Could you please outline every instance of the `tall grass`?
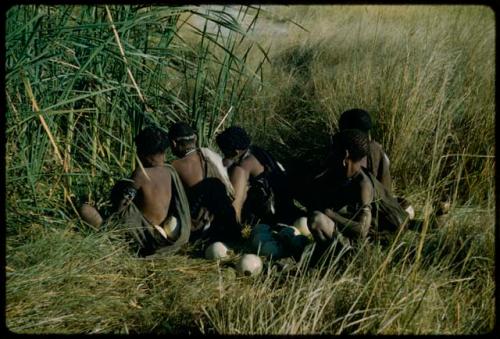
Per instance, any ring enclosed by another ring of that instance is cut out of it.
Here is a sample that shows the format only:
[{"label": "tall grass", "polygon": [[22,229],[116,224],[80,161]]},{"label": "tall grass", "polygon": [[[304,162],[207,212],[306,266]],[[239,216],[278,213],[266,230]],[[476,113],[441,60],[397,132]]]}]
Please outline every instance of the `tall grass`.
[{"label": "tall grass", "polygon": [[[491,331],[495,326],[494,237],[495,210],[494,103],[494,20],[490,8],[478,6],[229,6],[63,6],[30,5],[12,7],[6,14],[5,96],[6,100],[6,324],[11,331],[22,333],[149,333],[290,334],[477,334]],[[265,272],[256,278],[235,276],[233,260],[218,263],[196,258],[199,249],[191,246],[169,260],[148,261],[135,258],[122,240],[106,229],[98,232],[83,228],[71,207],[82,199],[94,201],[98,207],[107,207],[106,194],[115,179],[128,175],[135,164],[133,137],[144,124],[154,122],[166,129],[172,121],[185,120],[196,126],[201,144],[212,145],[215,132],[235,122],[247,128],[256,143],[269,148],[284,164],[303,159],[316,166],[325,153],[331,132],[336,132],[339,113],[354,106],[369,110],[375,123],[373,134],[389,154],[395,192],[409,197],[425,224],[423,231],[401,233],[387,246],[366,242],[358,252],[335,254],[321,268],[307,269],[307,253],[299,264],[267,262]],[[436,228],[432,227],[435,202],[450,198],[453,207]]]},{"label": "tall grass", "polygon": [[337,120],[342,111],[354,107],[366,108],[371,114],[375,124],[373,135],[385,148],[390,158],[396,191],[428,186],[429,178],[436,176],[432,181],[438,191],[463,203],[470,199],[479,203],[493,196],[494,179],[494,23],[492,11],[486,6],[301,6],[265,8],[274,14],[273,18],[289,17],[308,30],[275,19],[264,24],[268,31],[279,36],[283,40],[271,39],[274,43],[270,56],[272,64],[267,70],[268,85],[251,104],[245,114],[250,120],[257,114],[267,121],[275,121],[263,130],[259,126],[254,129],[254,134],[281,153],[283,157],[320,158],[329,134],[337,129]]},{"label": "tall grass", "polygon": [[[241,8],[236,18],[221,10],[200,9],[194,6],[160,7],[126,5],[121,6],[15,6],[7,12],[6,56],[7,134],[9,138],[7,176],[16,180],[26,179],[32,188],[31,195],[36,202],[37,192],[35,183],[44,175],[52,176],[53,186],[62,189],[66,200],[89,191],[93,200],[109,188],[111,178],[126,176],[134,164],[133,137],[145,123],[154,122],[165,128],[172,121],[184,120],[198,127],[200,143],[205,145],[210,142],[216,128],[226,113],[238,111],[240,98],[258,77],[245,64],[245,59],[254,44],[245,44],[245,33],[250,27],[242,27],[237,20],[258,15],[258,9]],[[177,32],[192,15],[201,18],[205,25],[201,30],[194,26],[190,29],[196,40],[187,43]],[[213,35],[206,30],[207,25],[214,22],[229,33],[224,35],[219,32]],[[26,135],[16,140],[14,135]]]}]

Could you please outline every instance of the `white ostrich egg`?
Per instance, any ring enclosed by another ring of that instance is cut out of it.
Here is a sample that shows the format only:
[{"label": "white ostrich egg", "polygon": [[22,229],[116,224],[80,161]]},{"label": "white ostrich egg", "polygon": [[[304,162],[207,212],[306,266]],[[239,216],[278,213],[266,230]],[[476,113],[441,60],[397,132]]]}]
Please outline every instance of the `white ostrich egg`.
[{"label": "white ostrich egg", "polygon": [[307,218],[305,217],[300,217],[295,221],[293,226],[303,235],[307,237],[308,236],[311,234],[307,224]]},{"label": "white ostrich egg", "polygon": [[179,237],[181,228],[176,217],[172,216],[168,221],[164,227],[164,229],[167,235],[168,239],[174,240],[174,241],[178,239]]},{"label": "white ostrich egg", "polygon": [[228,256],[228,249],[226,245],[221,242],[215,242],[207,247],[205,250],[205,258],[210,259],[220,259]]},{"label": "white ostrich egg", "polygon": [[252,254],[244,254],[239,260],[236,265],[236,269],[240,274],[249,276],[258,275],[262,271],[263,265],[261,258],[259,256]]}]

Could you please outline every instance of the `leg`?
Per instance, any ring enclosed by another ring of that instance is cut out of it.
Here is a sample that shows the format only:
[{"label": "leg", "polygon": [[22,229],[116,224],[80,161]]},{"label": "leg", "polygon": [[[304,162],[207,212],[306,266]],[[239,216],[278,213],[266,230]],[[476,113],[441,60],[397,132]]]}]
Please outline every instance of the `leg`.
[{"label": "leg", "polygon": [[334,238],[336,234],[336,227],[334,222],[328,217],[324,214],[318,211],[314,211],[308,219],[308,223],[310,226],[310,230],[316,242],[323,243],[327,243],[331,242]]},{"label": "leg", "polygon": [[314,211],[309,215],[308,220],[309,229],[315,241],[315,248],[311,255],[310,264],[312,266],[316,266],[327,251],[329,246],[334,239],[335,233],[335,225],[333,221],[324,214],[318,211]]}]

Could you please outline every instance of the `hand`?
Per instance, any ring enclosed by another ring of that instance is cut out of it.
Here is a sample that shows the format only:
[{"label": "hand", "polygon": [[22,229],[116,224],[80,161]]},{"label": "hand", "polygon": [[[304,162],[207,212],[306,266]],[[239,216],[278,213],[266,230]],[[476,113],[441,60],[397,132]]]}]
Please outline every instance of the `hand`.
[{"label": "hand", "polygon": [[205,208],[201,208],[196,218],[192,218],[192,230],[195,231],[202,229],[213,221],[214,216]]}]

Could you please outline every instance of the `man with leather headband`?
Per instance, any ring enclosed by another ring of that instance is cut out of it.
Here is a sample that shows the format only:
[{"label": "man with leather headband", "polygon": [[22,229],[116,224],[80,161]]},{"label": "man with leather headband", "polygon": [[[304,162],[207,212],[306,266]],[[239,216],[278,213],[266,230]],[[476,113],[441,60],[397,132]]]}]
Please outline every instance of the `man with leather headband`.
[{"label": "man with leather headband", "polygon": [[172,164],[179,174],[184,186],[189,202],[192,221],[192,240],[199,238],[207,238],[213,241],[238,241],[241,236],[241,225],[237,222],[235,212],[232,206],[232,198],[234,194],[234,190],[227,173],[227,169],[223,165],[221,156],[206,147],[197,147],[197,137],[194,129],[187,124],[180,122],[172,125],[169,130],[169,138],[174,155],[178,158]]}]

